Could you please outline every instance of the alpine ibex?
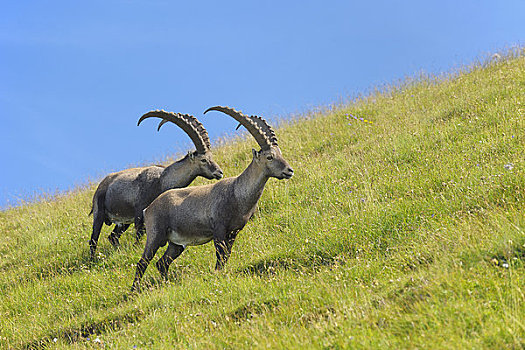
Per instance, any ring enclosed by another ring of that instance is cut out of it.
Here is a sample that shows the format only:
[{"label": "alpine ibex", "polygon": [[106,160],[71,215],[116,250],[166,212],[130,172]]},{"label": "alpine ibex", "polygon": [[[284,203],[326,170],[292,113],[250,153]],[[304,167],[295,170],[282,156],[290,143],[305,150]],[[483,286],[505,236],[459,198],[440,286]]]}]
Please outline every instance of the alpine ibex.
[{"label": "alpine ibex", "polygon": [[198,176],[202,176],[208,179],[222,179],[223,173],[219,166],[212,158],[209,138],[206,130],[200,122],[193,116],[156,110],[144,114],[138,121],[138,125],[147,118],[155,117],[163,119],[158,125],[158,130],[167,122],[173,122],[187,133],[195,145],[196,151],[188,153],[186,156],[166,167],[157,165],[145,167],[128,169],[108,175],[99,185],[94,195],[92,208],[93,218],[93,229],[90,241],[91,260],[95,257],[96,247],[103,223],[116,225],[108,238],[115,247],[119,247],[119,237],[134,221],[136,232],[136,239],[139,240],[143,231],[143,211],[158,195],[167,190],[187,186]]},{"label": "alpine ibex", "polygon": [[265,120],[256,116],[247,116],[228,107],[215,106],[208,109],[204,113],[212,110],[224,112],[234,118],[251,133],[261,147],[260,151],[252,150],[253,156],[252,162],[239,176],[224,179],[213,184],[166,191],[152,202],[144,211],[144,217],[147,235],[145,249],[137,266],[136,275],[132,289],[137,289],[140,281],[149,263],[159,248],[169,243],[167,250],[157,263],[157,267],[163,277],[167,279],[167,274],[170,263],[182,253],[186,246],[201,245],[213,240],[217,256],[216,269],[222,269],[230,255],[232,246],[237,234],[245,225],[254,212],[259,199],[269,178],[288,179],[292,177],[294,171],[283,157],[278,145],[275,133]]}]

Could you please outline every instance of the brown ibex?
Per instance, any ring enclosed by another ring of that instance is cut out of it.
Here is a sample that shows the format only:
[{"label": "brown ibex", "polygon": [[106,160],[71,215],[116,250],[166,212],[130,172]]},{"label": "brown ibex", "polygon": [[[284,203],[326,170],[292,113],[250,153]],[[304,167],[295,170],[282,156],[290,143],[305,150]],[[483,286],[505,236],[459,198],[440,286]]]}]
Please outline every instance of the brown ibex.
[{"label": "brown ibex", "polygon": [[96,248],[101,229],[104,223],[108,225],[116,224],[108,238],[115,247],[119,247],[119,236],[134,222],[137,242],[143,233],[143,210],[159,195],[163,192],[170,189],[188,186],[197,176],[202,176],[208,179],[222,179],[223,173],[219,166],[212,158],[210,143],[207,132],[200,122],[193,116],[156,110],[144,114],[138,121],[138,126],[145,119],[153,117],[162,118],[157,130],[167,122],[172,122],[184,130],[195,144],[196,151],[189,153],[184,157],[168,166],[152,166],[128,169],[108,175],[99,185],[94,195],[92,208],[93,218],[93,231],[89,242],[91,259],[95,258]]},{"label": "brown ibex", "polygon": [[259,199],[269,178],[288,179],[293,176],[293,170],[283,157],[277,143],[277,139],[274,132],[264,119],[256,116],[247,116],[228,107],[217,106],[207,109],[205,113],[212,110],[224,112],[234,118],[249,131],[261,147],[260,151],[253,150],[253,160],[239,176],[224,179],[213,184],[166,191],[152,202],[144,211],[144,217],[147,235],[145,249],[137,265],[136,274],[132,289],[138,289],[140,281],[149,263],[159,248],[169,243],[167,250],[157,263],[157,267],[163,277],[167,279],[167,274],[170,263],[182,253],[186,246],[199,245],[214,241],[217,260],[215,269],[220,270],[227,261],[237,234],[245,225],[254,212]]}]

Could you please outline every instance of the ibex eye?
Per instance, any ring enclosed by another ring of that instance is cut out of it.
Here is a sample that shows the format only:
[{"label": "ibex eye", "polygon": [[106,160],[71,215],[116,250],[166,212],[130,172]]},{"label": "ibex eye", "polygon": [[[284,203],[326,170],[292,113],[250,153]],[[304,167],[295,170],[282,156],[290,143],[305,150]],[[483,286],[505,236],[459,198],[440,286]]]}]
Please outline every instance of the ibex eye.
[{"label": "ibex eye", "polygon": [[201,160],[202,163],[206,163],[207,162],[206,159],[201,159]]},{"label": "ibex eye", "polygon": [[272,160],[273,158],[273,156],[269,155],[267,156],[267,160]]}]

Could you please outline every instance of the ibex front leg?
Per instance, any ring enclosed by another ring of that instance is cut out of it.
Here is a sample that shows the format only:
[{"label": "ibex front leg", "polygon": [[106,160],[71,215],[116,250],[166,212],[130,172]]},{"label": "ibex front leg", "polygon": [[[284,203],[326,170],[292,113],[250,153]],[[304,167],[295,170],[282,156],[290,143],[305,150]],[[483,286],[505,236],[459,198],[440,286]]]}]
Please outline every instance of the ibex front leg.
[{"label": "ibex front leg", "polygon": [[217,260],[215,269],[220,270],[224,267],[231,253],[231,250],[239,230],[236,230],[223,235],[217,235],[214,238],[214,243],[216,251]]}]

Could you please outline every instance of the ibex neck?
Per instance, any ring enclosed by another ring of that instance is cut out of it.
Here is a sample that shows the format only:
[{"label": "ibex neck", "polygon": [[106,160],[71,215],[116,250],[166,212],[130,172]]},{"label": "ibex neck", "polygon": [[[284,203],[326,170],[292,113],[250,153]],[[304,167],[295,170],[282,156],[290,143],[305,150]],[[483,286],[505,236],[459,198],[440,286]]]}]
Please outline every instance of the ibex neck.
[{"label": "ibex neck", "polygon": [[196,177],[195,170],[191,165],[190,160],[187,156],[182,159],[175,162],[165,168],[161,175],[160,179],[162,191],[165,191],[169,189],[185,187],[188,186]]},{"label": "ibex neck", "polygon": [[235,196],[239,203],[241,210],[248,212],[254,208],[262,194],[266,183],[269,177],[265,174],[264,170],[253,161],[252,161],[248,167],[237,178],[235,184]]}]

